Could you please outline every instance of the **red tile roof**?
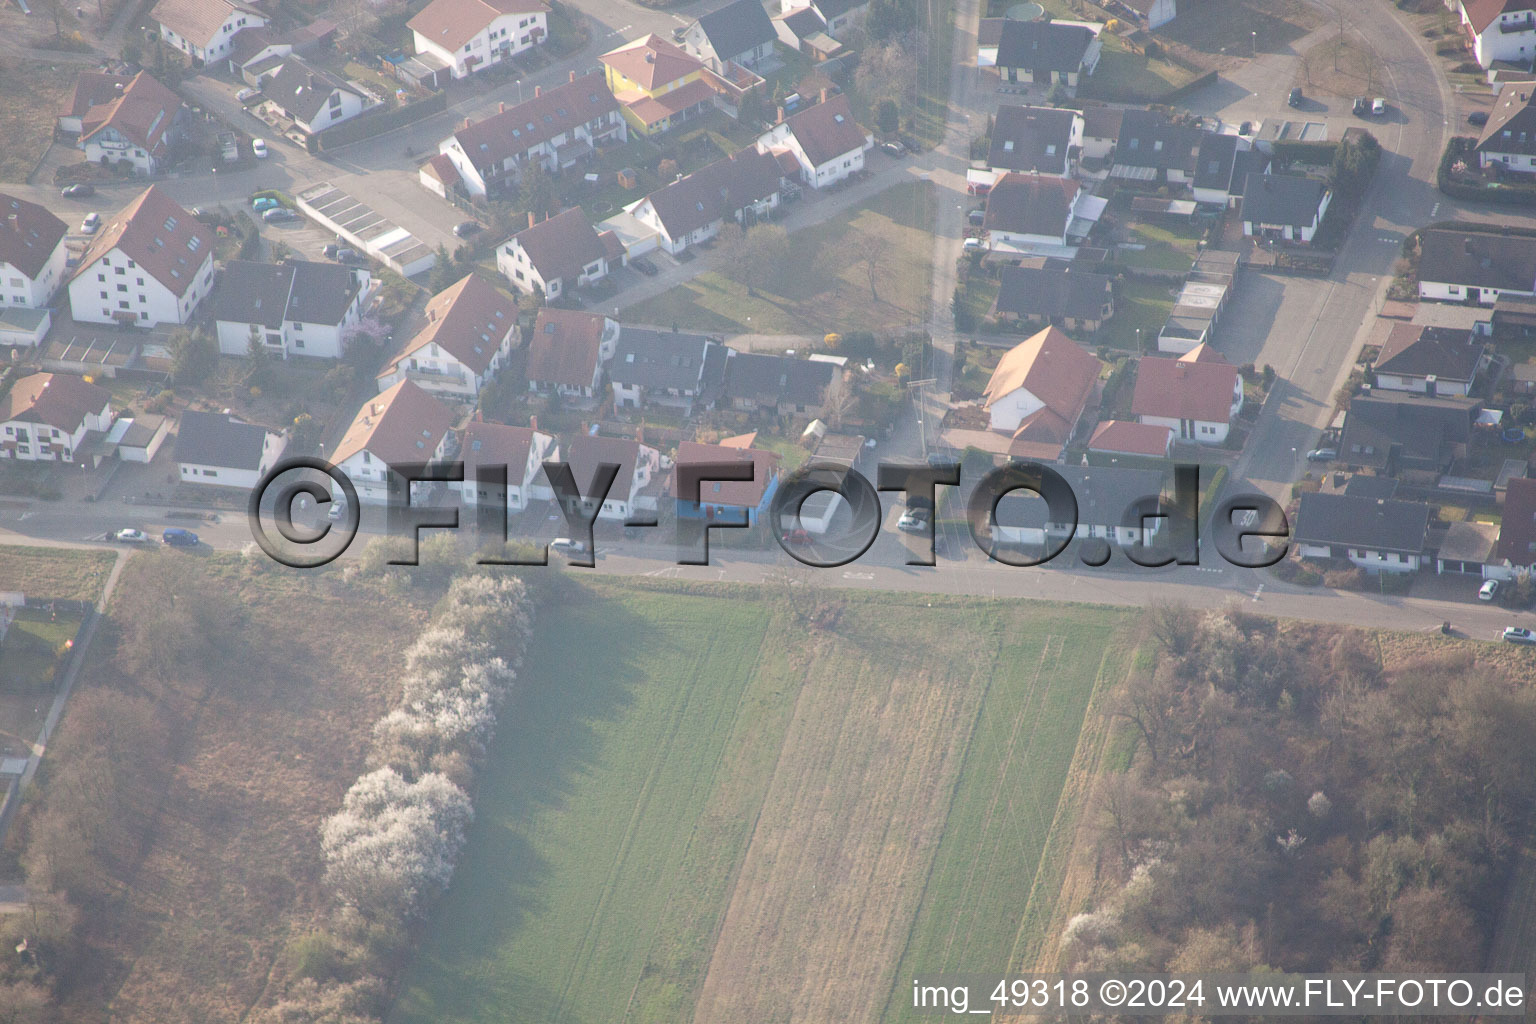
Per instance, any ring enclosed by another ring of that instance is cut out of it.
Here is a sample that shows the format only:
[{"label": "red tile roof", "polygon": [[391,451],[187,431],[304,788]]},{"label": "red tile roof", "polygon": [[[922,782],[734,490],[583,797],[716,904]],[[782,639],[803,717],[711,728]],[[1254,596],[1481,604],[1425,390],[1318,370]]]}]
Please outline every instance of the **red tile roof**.
[{"label": "red tile roof", "polygon": [[678,47],[654,34],[624,44],[599,58],[604,64],[647,91],[657,88],[704,69],[704,64]]},{"label": "red tile roof", "polygon": [[478,168],[499,167],[506,161],[580,125],[594,121],[619,108],[600,72],[592,72],[544,91],[522,103],[461,128],[453,136],[472,164]]},{"label": "red tile roof", "polygon": [[[765,492],[778,470],[780,456],[774,452],[726,444],[714,445],[682,440],[677,451],[676,466],[743,462],[753,464],[755,478],[751,481],[708,481],[700,483],[700,503],[706,505],[727,505],[740,508],[756,508],[761,502]],[[666,488],[666,494],[691,503],[694,496],[677,494],[677,476],[675,468]]]},{"label": "red tile roof", "polygon": [[409,379],[399,382],[366,402],[330,456],[330,461],[337,466],[359,452],[366,450],[387,465],[429,461],[453,422],[454,414],[450,409]]},{"label": "red tile roof", "polygon": [[517,307],[513,300],[477,274],[470,273],[453,285],[432,297],[426,306],[427,325],[406,343],[393,360],[395,364],[426,346],[435,343],[476,374],[485,374],[507,334],[516,325]]},{"label": "red tile roof", "polygon": [[1476,33],[1480,34],[1502,14],[1532,11],[1536,6],[1531,0],[1462,0],[1462,7],[1471,26]]},{"label": "red tile roof", "polygon": [[619,465],[620,469],[609,492],[610,498],[627,501],[642,447],[638,442],[632,440],[583,434],[571,441],[567,448],[565,461],[569,464],[577,486],[585,494],[590,487],[599,464],[606,463]]},{"label": "red tile roof", "polygon": [[150,186],[102,228],[88,247],[75,273],[76,278],[89,271],[95,262],[116,247],[178,297],[183,296],[192,283],[197,272],[212,252],[214,239],[209,229],[155,186]]},{"label": "red tile roof", "polygon": [[473,480],[480,465],[507,466],[509,483],[521,483],[521,475],[537,437],[547,438],[546,445],[554,440],[552,436],[528,427],[520,427],[480,420],[469,422],[463,432],[460,457],[464,463],[466,480]]},{"label": "red tile roof", "polygon": [[1107,420],[1099,424],[1093,432],[1088,445],[1089,450],[1121,454],[1166,457],[1173,432],[1170,427],[1119,420]]},{"label": "red tile roof", "polygon": [[150,18],[198,46],[206,47],[229,18],[239,10],[263,19],[266,17],[254,8],[225,0],[159,0],[151,12]]},{"label": "red tile roof", "polygon": [[120,87],[125,88],[133,77],[106,74],[98,71],[83,71],[78,74],[68,101],[60,111],[59,116],[83,117],[91,108],[109,104],[117,98]]},{"label": "red tile roof", "polygon": [[1056,416],[1069,425],[1076,423],[1088,401],[1098,377],[1100,365],[1097,359],[1055,327],[1048,327],[1027,339],[1004,354],[983,393],[987,407],[1022,387],[1039,400]]},{"label": "red tile roof", "polygon": [[29,278],[37,278],[67,231],[67,224],[42,206],[0,192],[0,263],[7,263],[19,270]]},{"label": "red tile roof", "polygon": [[784,122],[814,166],[821,166],[852,151],[862,149],[866,140],[866,132],[853,118],[847,95],[839,94],[793,115]]},{"label": "red tile roof", "polygon": [[496,18],[506,15],[548,12],[549,8],[542,0],[434,0],[407,22],[407,27],[433,43],[453,52],[459,50],[478,33],[488,28]]},{"label": "red tile roof", "polygon": [[1138,416],[1150,416],[1224,423],[1229,422],[1238,372],[1236,366],[1223,362],[1191,362],[1159,357],[1144,357],[1139,362],[1131,412]]},{"label": "red tile roof", "polygon": [[81,142],[85,142],[102,131],[110,128],[134,144],[144,149],[157,159],[164,155],[168,144],[168,135],[182,106],[180,97],[141,70],[116,98],[104,105],[92,108],[82,116]]},{"label": "red tile roof", "polygon": [[568,387],[591,388],[598,365],[606,318],[599,314],[545,307],[539,311],[528,345],[526,372],[529,381]]},{"label": "red tile roof", "polygon": [[82,426],[87,416],[100,414],[110,401],[110,392],[77,376],[44,372],[32,374],[17,380],[7,395],[0,399],[0,422],[21,421],[46,425],[72,434]]}]

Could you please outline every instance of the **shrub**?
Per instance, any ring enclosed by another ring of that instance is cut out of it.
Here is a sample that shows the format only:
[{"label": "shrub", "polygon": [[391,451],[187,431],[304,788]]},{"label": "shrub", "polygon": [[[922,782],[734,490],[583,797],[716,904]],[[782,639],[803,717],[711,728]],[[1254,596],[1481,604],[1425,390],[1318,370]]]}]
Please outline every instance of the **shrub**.
[{"label": "shrub", "polygon": [[1330,570],[1323,574],[1323,584],[1331,589],[1342,590],[1362,590],[1366,574],[1358,568],[1343,569]]}]

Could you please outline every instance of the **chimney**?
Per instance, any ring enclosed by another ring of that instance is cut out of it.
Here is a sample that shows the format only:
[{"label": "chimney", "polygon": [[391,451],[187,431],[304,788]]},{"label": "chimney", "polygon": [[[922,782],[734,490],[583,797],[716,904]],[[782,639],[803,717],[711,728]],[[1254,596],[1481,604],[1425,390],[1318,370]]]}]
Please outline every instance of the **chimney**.
[{"label": "chimney", "polygon": [[542,87],[536,84],[535,89],[535,98],[540,97],[542,93]]},{"label": "chimney", "polygon": [[785,109],[781,104],[777,109],[777,123],[782,123],[785,119]]},{"label": "chimney", "polygon": [[569,70],[569,77],[568,81],[572,83],[576,82],[577,75],[575,70]]},{"label": "chimney", "polygon": [[473,123],[467,116],[464,120],[460,130],[467,130]]},{"label": "chimney", "polygon": [[1464,255],[1472,255],[1472,244],[1470,238],[1464,238],[1463,243],[1463,247]]},{"label": "chimney", "polygon": [[506,109],[505,101],[499,101],[498,104],[498,113],[505,113]]},{"label": "chimney", "polygon": [[535,213],[531,210],[527,212],[528,222],[528,227],[531,228],[537,223]]},{"label": "chimney", "polygon": [[312,72],[307,75],[307,84],[309,88],[313,90],[317,87],[316,77]]},{"label": "chimney", "polygon": [[828,98],[828,89],[824,87],[820,90],[819,99],[819,103],[825,103]]},{"label": "chimney", "polygon": [[536,414],[530,414],[529,425],[531,429],[536,430],[538,429],[538,422]]},{"label": "chimney", "polygon": [[7,226],[11,229],[19,232],[19,213],[12,212],[6,217]]},{"label": "chimney", "polygon": [[655,53],[651,51],[647,51],[644,56],[645,63],[652,64],[655,62]]}]

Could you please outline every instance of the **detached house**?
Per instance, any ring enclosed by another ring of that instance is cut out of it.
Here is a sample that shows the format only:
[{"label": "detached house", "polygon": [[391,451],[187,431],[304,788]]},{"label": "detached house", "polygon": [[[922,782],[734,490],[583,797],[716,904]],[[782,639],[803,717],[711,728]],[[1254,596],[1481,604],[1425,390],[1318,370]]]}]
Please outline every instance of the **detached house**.
[{"label": "detached house", "polygon": [[[748,524],[755,525],[769,510],[778,487],[780,457],[777,453],[750,447],[757,436],[753,433],[723,439],[719,444],[706,444],[690,441],[680,442],[674,467],[664,491],[674,499],[676,513],[679,518],[709,520],[745,512]],[[749,481],[700,481],[698,501],[690,494],[681,493],[678,471],[685,466],[732,464],[751,464],[754,477]]]},{"label": "detached house", "polygon": [[1500,61],[1530,66],[1536,55],[1536,3],[1531,0],[1458,0],[1461,24],[1472,46],[1477,62],[1485,69]]},{"label": "detached house", "polygon": [[1536,479],[1520,477],[1508,481],[1497,542],[1494,553],[1495,561],[1501,571],[1487,573],[1508,579],[1514,569],[1529,569],[1536,565]]},{"label": "detached house", "polygon": [[206,64],[228,57],[233,37],[244,28],[267,26],[269,19],[254,7],[231,0],[159,0],[150,13],[150,19],[159,25],[162,37],[167,44]]},{"label": "detached house", "polygon": [[1472,331],[1398,322],[1393,324],[1381,348],[1373,368],[1376,388],[1436,395],[1468,396],[1477,377],[1487,363],[1485,346]]},{"label": "detached house", "polygon": [[1096,331],[1114,314],[1112,280],[1107,276],[1069,269],[1006,266],[1001,268],[999,290],[991,314],[997,319],[1033,323],[1052,324],[1069,330]]},{"label": "detached house", "polygon": [[132,76],[113,75],[98,71],[82,71],[77,74],[71,93],[57,113],[56,124],[60,132],[72,136],[78,136],[82,133],[84,116],[94,108],[105,108],[116,100],[132,80]]},{"label": "detached house", "polygon": [[682,48],[717,73],[724,73],[730,63],[751,68],[773,53],[776,35],[773,23],[759,0],[735,0],[723,7],[704,15],[687,27],[681,38]]},{"label": "detached house", "polygon": [[771,154],[789,152],[798,166],[800,179],[812,188],[819,189],[846,179],[862,170],[865,165],[865,151],[873,146],[873,137],[854,120],[846,95],[838,94],[782,120],[757,140],[757,151]]},{"label": "detached house", "polygon": [[1078,157],[1083,147],[1085,120],[1082,113],[1074,110],[1004,104],[994,117],[987,166],[995,172],[1015,171],[1066,177],[1073,176]]},{"label": "detached house", "polygon": [[811,11],[823,27],[825,33],[835,39],[842,39],[852,29],[861,23],[868,13],[871,0],[780,0],[780,15],[789,15],[802,10]]},{"label": "detached house", "polygon": [[547,19],[549,8],[542,0],[432,0],[406,24],[412,32],[417,55],[449,69],[454,79],[462,79],[546,41],[548,34]]},{"label": "detached house", "polygon": [[348,332],[359,323],[370,291],[371,275],[367,269],[338,264],[291,260],[278,264],[233,260],[225,263],[211,303],[220,352],[229,356],[247,356],[253,336],[271,353],[282,357],[299,356],[336,359],[344,354]]},{"label": "detached house", "polygon": [[[330,461],[351,480],[362,503],[379,504],[389,501],[389,476],[393,467],[431,462],[442,458],[448,449],[453,415],[449,408],[410,380],[402,380],[365,403],[329,457]],[[424,489],[418,484],[412,492]],[[340,497],[339,487],[333,496]]]},{"label": "detached house", "polygon": [[731,352],[726,364],[722,393],[730,407],[741,412],[764,412],[791,419],[821,418],[841,395],[844,382],[841,370],[834,364],[785,356]]},{"label": "detached house", "polygon": [[651,403],[672,408],[690,416],[696,403],[712,401],[723,381],[728,351],[717,339],[695,334],[625,326],[622,330],[608,371],[616,409],[640,408]]},{"label": "detached house", "polygon": [[624,115],[633,129],[647,136],[656,135],[713,109],[720,79],[702,61],[652,33],[642,38],[625,44],[601,56],[608,88],[623,107]]},{"label": "detached house", "polygon": [[552,299],[602,279],[623,265],[625,256],[622,242],[613,231],[596,232],[579,206],[573,207],[542,222],[532,223],[497,250],[497,269],[517,290],[526,294],[541,294]]},{"label": "detached house", "polygon": [[1531,81],[1504,84],[1475,145],[1479,166],[1486,169],[1536,175],[1536,86]]},{"label": "detached house", "polygon": [[16,380],[9,392],[0,397],[0,460],[75,462],[88,434],[107,431],[112,423],[110,392],[78,376],[50,373],[35,373]]},{"label": "detached house", "polygon": [[1461,231],[1432,228],[1420,232],[1418,270],[1420,298],[1488,306],[1494,305],[1501,295],[1536,296],[1536,237],[1501,234],[1493,231]]},{"label": "detached house", "polygon": [[1364,570],[1402,573],[1417,571],[1424,562],[1431,507],[1423,503],[1342,494],[1302,493],[1293,534],[1294,541],[1302,557],[1347,560]]},{"label": "detached house", "polygon": [[495,500],[496,491],[476,485],[481,466],[506,469],[506,509],[511,514],[521,513],[532,501],[553,500],[553,492],[543,470],[544,462],[560,460],[557,437],[530,427],[517,427],[475,419],[462,432],[458,458],[464,463],[464,481],[448,484],[459,495],[464,506],[472,510]]},{"label": "detached house", "polygon": [[983,222],[987,249],[1019,254],[1068,255],[1067,247],[1086,234],[1105,206],[1104,200],[1089,196],[1075,180],[1047,175],[1008,173],[998,179],[988,194]]},{"label": "detached house", "polygon": [[994,541],[1034,547],[1059,544],[1066,540],[1103,539],[1125,546],[1151,542],[1162,529],[1165,519],[1151,513],[1159,507],[1164,475],[1154,470],[1105,466],[1079,466],[1065,465],[1051,467],[1069,484],[1077,500],[1077,522],[1052,522],[1050,508],[1042,497],[1023,489],[1006,494],[998,503],[990,523]]},{"label": "detached house", "polygon": [[1243,402],[1242,378],[1236,367],[1222,360],[1175,359],[1147,356],[1139,361],[1131,411],[1142,424],[1169,428],[1176,431],[1178,439],[1206,444],[1221,444],[1227,439],[1232,421],[1241,409]]},{"label": "detached house", "polygon": [[601,315],[546,306],[540,309],[527,345],[526,369],[529,391],[544,394],[556,394],[583,403],[590,403],[600,394],[602,368],[613,356],[621,332],[618,322]]},{"label": "detached house", "polygon": [[[615,464],[620,468],[605,499],[595,510],[598,519],[623,522],[640,512],[654,513],[658,509],[661,463],[660,453],[654,448],[628,439],[580,435],[567,446],[567,461],[578,489],[584,494],[589,492],[601,464]],[[594,512],[594,502],[582,500],[582,511],[589,516]]]},{"label": "detached house", "polygon": [[403,379],[409,378],[426,391],[473,401],[503,367],[517,337],[517,306],[512,299],[473,272],[429,300],[426,307],[427,325],[403,346],[377,381],[381,392]]},{"label": "detached house", "polygon": [[1311,242],[1331,201],[1331,192],[1323,181],[1305,177],[1264,173],[1250,173],[1245,184],[1241,207],[1243,230],[1246,236],[1306,243]]},{"label": "detached house", "polygon": [[67,255],[64,243],[67,225],[44,207],[0,192],[0,307],[47,308],[63,280]]},{"label": "detached house", "polygon": [[[1082,23],[1035,21],[1027,22],[1005,19],[998,31],[994,63],[1003,82],[1034,84],[1046,89],[1059,84],[1071,95],[1075,93],[1081,78],[1092,75],[1098,63],[1102,45],[1097,35],[1101,27]],[[978,63],[985,67],[983,55],[979,53]]]},{"label": "detached house", "polygon": [[291,55],[284,59],[276,73],[262,77],[262,96],[278,107],[304,133],[314,135],[363,113],[373,104],[360,90],[342,79]]},{"label": "detached house", "polygon": [[179,480],[184,483],[253,489],[283,454],[287,440],[283,435],[259,426],[240,421],[229,415],[188,411],[181,415],[174,455],[179,467]]},{"label": "detached house", "polygon": [[780,164],[774,156],[754,149],[746,149],[706,166],[663,187],[629,208],[629,212],[644,226],[656,232],[657,245],[673,255],[717,235],[728,218],[749,227],[779,205],[782,181]]},{"label": "detached house", "polygon": [[105,166],[130,165],[136,174],[153,175],[163,168],[172,147],[184,136],[187,112],[177,95],[144,72],[140,72],[108,102],[92,107],[80,117],[81,131],[77,145],[85,152],[87,161]]},{"label": "detached house", "polygon": [[1000,360],[983,393],[983,405],[990,418],[991,429],[1009,436],[1022,445],[1018,454],[1054,460],[1074,436],[1085,411],[1096,390],[1100,368],[1099,360],[1056,328],[1048,327],[1006,352]]},{"label": "detached house", "polygon": [[1393,391],[1377,391],[1352,398],[1345,420],[1337,461],[1353,469],[1369,469],[1381,475],[1406,475],[1432,483],[1435,477],[1448,471],[1456,459],[1465,457],[1471,440],[1474,420],[1481,406],[1475,399],[1457,397],[1432,397]]},{"label": "detached house", "polygon": [[101,227],[84,253],[68,287],[74,319],[97,323],[125,323],[148,328],[161,323],[189,323],[199,303],[211,292],[213,283],[213,235],[209,229],[153,185]]},{"label": "detached house", "polygon": [[[470,196],[497,195],[517,185],[526,169],[536,163],[551,173],[574,166],[590,157],[599,144],[626,142],[628,132],[618,103],[597,71],[578,77],[573,71],[568,82],[546,90],[536,85],[533,97],[477,122],[468,122],[439,146],[439,156],[447,160],[457,177],[454,183]],[[446,169],[437,172],[440,179],[446,175]]]}]

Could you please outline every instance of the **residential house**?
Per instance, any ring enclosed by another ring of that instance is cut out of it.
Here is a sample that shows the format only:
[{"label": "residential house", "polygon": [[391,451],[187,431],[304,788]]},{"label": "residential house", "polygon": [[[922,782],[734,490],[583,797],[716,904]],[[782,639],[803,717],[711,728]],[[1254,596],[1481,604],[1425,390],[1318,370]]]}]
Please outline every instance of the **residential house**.
[{"label": "residential house", "polygon": [[227,58],[233,37],[243,29],[266,26],[269,19],[253,6],[231,0],[159,0],[150,13],[150,20],[158,24],[163,42],[206,64]]},{"label": "residential house", "polygon": [[532,502],[553,500],[553,492],[543,470],[544,463],[560,460],[557,437],[532,427],[518,427],[475,419],[461,433],[458,458],[464,464],[464,480],[448,486],[460,495],[463,506],[472,510],[495,500],[495,492],[477,481],[482,467],[506,468],[506,510],[513,515],[522,512]]},{"label": "residential house", "polygon": [[533,223],[533,215],[529,213],[530,225],[497,250],[497,269],[517,290],[526,294],[539,294],[553,299],[602,279],[624,264],[625,254],[622,242],[612,230],[599,232],[589,223],[580,207],[573,207],[541,222]]},{"label": "residential house", "polygon": [[805,8],[813,12],[824,28],[825,33],[835,39],[843,40],[851,30],[860,24],[867,15],[871,0],[780,0],[780,14],[785,15]]},{"label": "residential house", "polygon": [[1318,492],[1302,494],[1293,532],[1293,540],[1300,554],[1307,558],[1347,560],[1361,568],[1373,571],[1404,573],[1416,571],[1424,564],[1431,507],[1425,503]]},{"label": "residential house", "polygon": [[1107,420],[1099,423],[1093,431],[1087,446],[1090,454],[1106,456],[1112,459],[1123,457],[1133,460],[1147,458],[1158,459],[1171,458],[1175,431],[1169,426],[1122,420]]},{"label": "residential house", "polygon": [[16,380],[8,392],[0,396],[0,460],[76,462],[89,433],[107,431],[112,425],[111,397],[108,391],[78,376],[44,372],[27,375]]},{"label": "residential house", "polygon": [[1513,575],[1515,570],[1528,570],[1536,565],[1536,478],[1517,477],[1508,481],[1494,556],[1495,571],[1488,574],[1508,578]]},{"label": "residential house", "polygon": [[667,185],[628,208],[631,215],[646,228],[656,232],[657,245],[674,255],[693,245],[716,236],[728,219],[748,226],[765,217],[780,204],[782,169],[774,156],[748,148],[710,164]]},{"label": "residential house", "polygon": [[1484,345],[1473,331],[1395,322],[1390,329],[1373,366],[1376,388],[1436,395],[1468,395],[1479,373],[1486,367],[1488,360]]},{"label": "residential house", "polygon": [[1013,171],[1067,177],[1073,177],[1077,159],[1083,148],[1084,114],[1074,110],[1004,104],[994,117],[987,163],[990,169],[997,172]]},{"label": "residential house", "polygon": [[253,489],[276,463],[286,447],[287,439],[283,434],[252,424],[243,422],[226,413],[197,412],[188,410],[181,415],[173,457],[179,466],[179,478],[182,483]]},{"label": "residential house", "polygon": [[[259,81],[261,74],[271,73],[282,61],[294,52],[294,45],[267,27],[243,28],[232,37],[226,62],[231,73],[254,85]],[[247,77],[247,69],[254,73]]]},{"label": "residential house", "polygon": [[116,75],[94,70],[86,70],[78,73],[69,96],[57,113],[56,124],[59,132],[72,136],[79,136],[83,130],[83,120],[92,109],[108,107],[118,99],[132,80],[133,76]]},{"label": "residential house", "polygon": [[1247,140],[1237,135],[1206,132],[1202,134],[1197,153],[1195,174],[1190,182],[1194,200],[1199,203],[1225,207],[1241,199],[1249,175],[1253,173],[1267,173],[1271,166],[1269,158],[1253,148]]},{"label": "residential house", "polygon": [[1122,113],[1119,136],[1109,176],[1121,180],[1151,184],[1192,185],[1199,168],[1199,152],[1204,134],[1194,125],[1171,119],[1165,114],[1145,110],[1127,109]]},{"label": "residential house", "polygon": [[1504,574],[1494,555],[1498,545],[1500,526],[1490,523],[1464,521],[1450,523],[1436,553],[1435,568],[1438,574],[1453,573],[1476,575],[1482,577],[1498,577]]},{"label": "residential house", "polygon": [[[390,498],[390,473],[400,466],[428,463],[442,459],[449,449],[454,413],[411,379],[404,379],[366,402],[329,456],[329,461],[353,482],[360,503],[385,504]],[[412,494],[426,490],[422,485],[413,485]],[[333,496],[339,497],[341,492],[337,487]]]},{"label": "residential house", "polygon": [[1462,26],[1471,44],[1477,62],[1485,69],[1500,61],[1523,65],[1529,68],[1536,57],[1536,3],[1531,0],[1459,0],[1459,13]]},{"label": "residential house", "polygon": [[585,404],[599,397],[602,368],[613,356],[620,333],[618,322],[601,315],[546,306],[539,310],[527,347],[526,372],[530,391],[543,394],[556,394]]},{"label": "residential house", "polygon": [[653,404],[675,409],[685,416],[691,415],[696,404],[710,405],[722,385],[729,352],[718,339],[692,333],[626,326],[621,331],[608,373],[616,409],[637,409]]},{"label": "residential house", "polygon": [[1000,269],[999,291],[990,315],[1000,320],[1050,324],[1076,331],[1096,332],[1114,313],[1112,280],[1108,276],[1065,268],[1006,266]]},{"label": "residential house", "polygon": [[445,65],[455,79],[462,79],[543,43],[548,37],[548,6],[541,0],[432,0],[406,24],[412,32],[417,55]]},{"label": "residential house", "polygon": [[843,372],[834,364],[785,356],[732,352],[726,363],[721,393],[729,407],[742,412],[762,412],[797,420],[823,417],[838,401],[844,389]]},{"label": "residential house", "polygon": [[1419,233],[1419,298],[1493,306],[1501,295],[1536,296],[1536,238],[1490,231],[1464,231],[1429,227]]},{"label": "residential house", "polygon": [[64,277],[67,256],[64,240],[68,225],[44,207],[0,192],[0,307],[45,308],[50,304]]},{"label": "residential house", "polygon": [[[706,444],[690,441],[680,442],[672,474],[668,478],[664,492],[673,498],[678,518],[711,520],[745,513],[748,524],[756,525],[769,510],[779,483],[780,457],[777,453],[751,447],[757,432],[723,439],[719,444]],[[730,464],[744,463],[752,465],[753,475],[751,481],[700,481],[698,501],[690,494],[679,493],[678,471],[686,466]]]},{"label": "residential house", "polygon": [[1047,327],[1003,354],[983,393],[983,407],[989,413],[991,429],[1008,435],[1023,445],[1018,455],[1055,459],[1075,435],[1086,408],[1095,395],[1100,369],[1099,360],[1055,327]]},{"label": "residential house", "polygon": [[826,32],[826,24],[814,7],[806,6],[773,15],[771,19],[778,40],[790,49],[807,56],[818,62],[825,61],[842,54],[846,47]]},{"label": "residential house", "polygon": [[1327,210],[1332,194],[1324,181],[1298,176],[1256,172],[1248,174],[1240,207],[1244,234],[1251,237],[1307,243],[1311,242]]},{"label": "residential house", "polygon": [[1082,157],[1084,171],[1102,175],[1102,168],[1106,168],[1116,148],[1123,125],[1124,109],[1101,104],[1086,106],[1083,110]]},{"label": "residential house", "polygon": [[98,323],[124,323],[148,328],[163,323],[189,323],[199,303],[212,291],[214,239],[211,231],[156,186],[151,186],[104,224],[86,249],[68,287],[74,320]]},{"label": "residential house", "polygon": [[290,259],[277,265],[233,259],[224,265],[211,303],[220,352],[229,356],[247,356],[252,338],[256,338],[271,355],[337,359],[344,355],[349,332],[360,323],[373,278],[367,268]]},{"label": "residential house", "polygon": [[[619,470],[601,505],[595,508],[597,519],[624,522],[640,513],[657,511],[662,464],[659,452],[654,448],[632,440],[582,434],[568,444],[566,459],[578,488],[584,494],[590,491],[600,464],[618,465]],[[594,511],[594,503],[584,499],[580,504],[582,513],[590,516]]]},{"label": "residential house", "polygon": [[1088,231],[1086,222],[1097,218],[1105,203],[1088,195],[1075,180],[1055,176],[1009,172],[999,177],[988,194],[982,226],[988,249],[1018,254],[1069,255],[1068,246]]},{"label": "residential house", "polygon": [[1102,45],[1097,35],[1102,26],[1076,22],[1034,21],[1027,22],[1005,19],[1000,27],[996,48],[995,65],[1003,82],[1033,84],[1048,89],[1054,85],[1061,85],[1069,95],[1074,95],[1081,79],[1092,75],[1098,63]]},{"label": "residential house", "polygon": [[174,145],[182,140],[189,115],[178,95],[142,71],[108,102],[88,109],[81,117],[81,132],[76,145],[85,152],[87,161],[107,166],[128,165],[139,175],[152,175],[163,169]]},{"label": "residential house", "polygon": [[1163,473],[1143,468],[1062,465],[1050,467],[1070,485],[1078,505],[1076,523],[1052,521],[1050,508],[1041,496],[1023,489],[1005,494],[993,511],[990,525],[994,542],[1038,548],[1074,540],[1097,538],[1126,546],[1151,542],[1162,529],[1165,519],[1155,513],[1162,505]]},{"label": "residential house", "polygon": [[1435,477],[1448,471],[1456,459],[1466,457],[1474,422],[1481,405],[1471,398],[1438,396],[1432,397],[1403,392],[1375,391],[1368,395],[1354,395],[1347,410],[1337,461],[1350,468],[1372,470],[1382,475],[1402,475],[1433,483]]},{"label": "residential house", "polygon": [[1233,420],[1243,405],[1243,382],[1237,368],[1223,360],[1198,360],[1186,356],[1176,359],[1146,356],[1139,361],[1131,410],[1140,423],[1172,428],[1180,440],[1219,445],[1227,440]]},{"label": "residential house", "polygon": [[608,87],[620,104],[631,128],[647,136],[660,134],[677,125],[699,116],[714,107],[719,79],[705,64],[679,47],[652,33],[628,43],[600,56]]},{"label": "residential house", "polygon": [[758,152],[767,154],[790,153],[798,167],[800,180],[816,190],[841,181],[863,170],[865,165],[865,152],[873,146],[873,137],[854,120],[847,97],[842,93],[828,98],[823,92],[823,101],[784,118],[756,141]]},{"label": "residential house", "polygon": [[725,73],[731,63],[751,68],[773,53],[776,34],[774,26],[766,10],[758,0],[736,0],[701,17],[686,28],[681,38],[682,48],[719,75]]},{"label": "residential house", "polygon": [[[504,103],[498,113],[477,122],[468,122],[439,145],[439,153],[458,176],[447,185],[458,185],[468,196],[498,195],[517,185],[526,169],[536,163],[552,174],[586,160],[601,143],[622,143],[629,137],[620,106],[597,71],[580,76],[572,72],[569,81],[546,90],[536,85],[532,98],[508,108]],[[438,168],[438,178],[448,178],[447,168]]]},{"label": "residential house", "polygon": [[1172,21],[1177,15],[1177,0],[1110,0],[1108,10],[1120,16],[1132,24],[1148,30],[1155,30]]},{"label": "residential house", "polygon": [[1536,174],[1536,83],[1527,81],[1509,83],[1502,86],[1494,105],[1475,145],[1479,165],[1482,169]]},{"label": "residential house", "polygon": [[297,57],[287,57],[273,75],[263,77],[261,86],[263,98],[275,105],[305,134],[314,135],[359,115],[376,104],[359,89],[346,81]]},{"label": "residential house", "polygon": [[485,385],[492,381],[504,365],[518,337],[516,301],[473,272],[429,299],[425,311],[427,324],[401,348],[384,372],[377,377],[380,392],[407,378],[429,392],[474,402]]}]

